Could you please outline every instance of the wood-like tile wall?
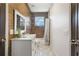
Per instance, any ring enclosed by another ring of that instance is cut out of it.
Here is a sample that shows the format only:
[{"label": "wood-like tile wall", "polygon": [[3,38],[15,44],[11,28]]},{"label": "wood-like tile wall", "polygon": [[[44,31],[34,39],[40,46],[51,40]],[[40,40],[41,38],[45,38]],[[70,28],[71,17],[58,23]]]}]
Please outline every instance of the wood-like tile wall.
[{"label": "wood-like tile wall", "polygon": [[[31,16],[31,14],[27,4],[23,3],[12,3],[8,4],[9,9],[8,13],[9,11],[9,33],[11,28],[12,30],[14,26],[12,25],[14,25],[13,22],[14,21],[13,16],[13,10],[16,10],[14,9],[18,10],[18,13],[19,11],[22,15],[27,16]],[[9,39],[10,37],[10,40],[13,36],[14,35],[10,35]]]},{"label": "wood-like tile wall", "polygon": [[48,19],[48,12],[33,12],[32,14],[31,23],[32,21],[31,26],[31,33],[36,34],[36,37],[39,38],[43,38],[44,34],[44,32],[45,26],[41,28],[35,26],[35,17],[41,17],[39,16],[45,17],[44,21],[47,17]]}]

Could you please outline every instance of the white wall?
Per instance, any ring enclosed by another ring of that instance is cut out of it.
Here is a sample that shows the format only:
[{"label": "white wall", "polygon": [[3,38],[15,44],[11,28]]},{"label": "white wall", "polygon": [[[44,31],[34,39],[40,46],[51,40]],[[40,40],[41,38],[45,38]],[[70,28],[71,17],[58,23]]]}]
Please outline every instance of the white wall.
[{"label": "white wall", "polygon": [[71,22],[71,18],[70,20],[71,16],[70,14],[72,13],[70,13],[71,9],[71,5],[67,3],[63,4],[65,3],[61,4],[63,3],[60,4],[53,4],[50,10],[50,41],[52,48],[53,51],[55,55],[62,56],[67,56],[71,54],[71,53],[70,49],[71,51],[70,47],[71,49],[70,45],[71,33],[71,24],[70,26]]}]

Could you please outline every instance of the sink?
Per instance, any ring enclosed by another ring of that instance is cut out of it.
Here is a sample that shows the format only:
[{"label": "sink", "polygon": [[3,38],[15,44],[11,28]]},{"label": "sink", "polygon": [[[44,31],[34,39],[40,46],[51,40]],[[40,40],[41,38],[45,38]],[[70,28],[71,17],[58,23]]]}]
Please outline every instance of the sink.
[{"label": "sink", "polygon": [[20,36],[22,37],[20,38],[35,38],[36,36],[36,34],[25,34]]}]

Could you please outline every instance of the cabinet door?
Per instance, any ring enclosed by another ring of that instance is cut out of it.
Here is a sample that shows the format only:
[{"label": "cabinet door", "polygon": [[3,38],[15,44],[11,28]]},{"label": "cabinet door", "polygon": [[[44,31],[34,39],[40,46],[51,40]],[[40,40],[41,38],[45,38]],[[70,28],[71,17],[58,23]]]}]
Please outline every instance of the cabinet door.
[{"label": "cabinet door", "polygon": [[30,40],[12,40],[12,56],[32,56],[32,41]]}]

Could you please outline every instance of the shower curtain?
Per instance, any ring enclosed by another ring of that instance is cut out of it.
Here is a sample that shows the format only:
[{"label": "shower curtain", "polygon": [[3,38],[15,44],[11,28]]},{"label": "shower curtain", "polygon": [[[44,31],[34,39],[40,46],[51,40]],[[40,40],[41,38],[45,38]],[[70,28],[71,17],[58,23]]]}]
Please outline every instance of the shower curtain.
[{"label": "shower curtain", "polygon": [[47,17],[45,20],[45,26],[44,37],[45,44],[48,45],[50,44],[49,35],[49,19]]}]

